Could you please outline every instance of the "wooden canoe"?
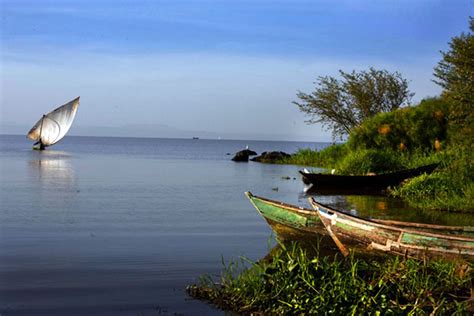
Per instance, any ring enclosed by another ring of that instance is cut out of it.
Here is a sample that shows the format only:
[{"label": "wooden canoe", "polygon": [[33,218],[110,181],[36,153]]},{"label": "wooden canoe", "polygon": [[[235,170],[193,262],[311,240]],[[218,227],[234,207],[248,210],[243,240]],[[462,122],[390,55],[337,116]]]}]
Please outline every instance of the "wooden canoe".
[{"label": "wooden canoe", "polygon": [[288,240],[316,237],[318,238],[327,234],[326,230],[323,225],[317,213],[313,210],[300,207],[261,197],[255,196],[250,192],[244,192],[259,213],[267,222],[277,234],[280,238]]},{"label": "wooden canoe", "polygon": [[327,189],[350,190],[383,190],[390,186],[395,186],[407,179],[413,177],[418,176],[424,173],[432,173],[438,164],[429,164],[431,165],[422,166],[417,168],[388,173],[369,176],[370,175],[338,175],[318,173],[311,173],[300,171],[304,184],[312,184],[317,189]]},{"label": "wooden canoe", "polygon": [[474,227],[462,227],[435,225],[412,223],[368,220],[340,212],[329,207],[316,202],[314,198],[308,198],[314,209],[319,212],[321,219],[331,230],[343,244],[360,246],[382,251],[389,253],[419,258],[438,256],[447,257],[462,257],[470,260],[474,260]]}]

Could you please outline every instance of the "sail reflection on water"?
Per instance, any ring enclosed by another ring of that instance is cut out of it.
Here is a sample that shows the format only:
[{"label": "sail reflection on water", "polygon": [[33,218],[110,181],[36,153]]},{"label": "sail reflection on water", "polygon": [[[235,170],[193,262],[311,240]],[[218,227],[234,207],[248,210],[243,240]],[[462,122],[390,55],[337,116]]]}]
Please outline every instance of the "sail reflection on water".
[{"label": "sail reflection on water", "polygon": [[66,199],[72,195],[76,195],[78,190],[76,181],[76,177],[72,166],[70,162],[70,156],[66,152],[56,151],[35,152],[29,162],[30,176],[31,181],[37,182],[39,190],[43,194],[49,194],[54,196],[60,194],[62,195],[62,199]]}]

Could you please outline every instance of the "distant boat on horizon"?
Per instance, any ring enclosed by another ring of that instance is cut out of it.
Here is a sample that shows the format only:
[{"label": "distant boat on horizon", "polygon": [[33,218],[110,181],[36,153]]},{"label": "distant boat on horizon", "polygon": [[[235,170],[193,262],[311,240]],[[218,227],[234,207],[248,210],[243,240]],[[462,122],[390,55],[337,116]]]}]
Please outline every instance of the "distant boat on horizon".
[{"label": "distant boat on horizon", "polygon": [[74,120],[80,102],[79,101],[80,97],[78,97],[73,100],[55,109],[47,114],[44,114],[40,120],[31,128],[27,135],[28,138],[34,141],[33,149],[44,150],[47,146],[51,146],[60,141],[66,134],[69,130]]},{"label": "distant boat on horizon", "polygon": [[199,137],[194,137],[191,139],[195,140],[199,140]]}]

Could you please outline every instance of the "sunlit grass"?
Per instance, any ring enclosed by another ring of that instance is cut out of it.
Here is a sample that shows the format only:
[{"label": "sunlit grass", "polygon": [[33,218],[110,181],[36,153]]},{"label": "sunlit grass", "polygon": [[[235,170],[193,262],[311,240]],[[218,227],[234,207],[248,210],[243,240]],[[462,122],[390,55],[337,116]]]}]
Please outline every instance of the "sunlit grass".
[{"label": "sunlit grass", "polygon": [[470,152],[462,148],[450,147],[440,152],[428,151],[420,149],[409,152],[405,151],[365,149],[350,149],[347,144],[339,144],[330,146],[320,151],[315,151],[308,149],[300,150],[288,158],[282,159],[279,163],[325,168],[329,170],[335,169],[335,174],[354,175],[363,175],[369,173],[383,173],[419,167],[427,164],[439,163],[438,167],[433,174],[416,177],[395,188],[391,188],[390,195],[402,198],[414,207],[432,210],[440,210],[474,212],[474,161]]},{"label": "sunlit grass", "polygon": [[472,266],[466,263],[442,261],[420,261],[395,257],[384,259],[361,259],[352,255],[345,259],[339,256],[322,256],[317,250],[310,253],[295,243],[277,250],[269,260],[253,263],[244,259],[224,264],[223,271],[218,282],[208,276],[202,278],[200,284],[188,287],[188,293],[197,298],[207,300],[226,310],[242,313],[261,312],[267,314],[320,314],[349,315],[411,314],[462,315],[467,314],[466,303],[470,296]]}]

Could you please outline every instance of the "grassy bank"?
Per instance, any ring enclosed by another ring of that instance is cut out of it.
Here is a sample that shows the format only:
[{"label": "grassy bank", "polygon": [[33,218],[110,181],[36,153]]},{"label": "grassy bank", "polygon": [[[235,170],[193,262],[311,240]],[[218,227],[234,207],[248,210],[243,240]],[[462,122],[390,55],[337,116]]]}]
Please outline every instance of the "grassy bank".
[{"label": "grassy bank", "polygon": [[342,315],[347,314],[356,315],[404,314],[419,315],[423,314],[440,315],[468,315],[466,300],[470,298],[472,265],[443,261],[433,261],[425,262],[408,259],[392,258],[384,260],[350,258],[320,256],[317,250],[310,254],[295,243],[286,248],[282,246],[268,260],[257,263],[233,262],[226,265],[218,282],[208,277],[203,277],[200,284],[189,287],[187,292],[194,297],[209,301],[223,309],[243,314],[257,313],[272,314],[329,314]]},{"label": "grassy bank", "polygon": [[455,211],[461,211],[474,212],[474,165],[471,157],[472,153],[462,148],[454,147],[438,155],[440,160],[441,164],[437,171],[430,175],[423,175],[412,179],[403,185],[393,189],[390,193],[394,196],[402,198],[414,206],[422,208]]},{"label": "grassy bank", "polygon": [[403,152],[394,150],[372,149],[352,149],[346,144],[341,145],[334,145],[320,151],[313,151],[308,149],[300,150],[290,157],[279,161],[279,163],[318,167],[336,170],[336,174],[366,174],[371,172],[378,173],[388,172],[411,168],[433,163],[439,163],[438,167],[433,174],[416,177],[395,188],[391,188],[390,195],[403,199],[413,206],[434,210],[440,210],[474,212],[474,165],[471,152],[464,148],[453,146],[439,152],[418,150]]},{"label": "grassy bank", "polygon": [[278,163],[299,165],[311,167],[332,168],[337,165],[339,161],[341,156],[346,156],[348,152],[348,148],[346,144],[334,144],[320,151],[308,149],[302,149],[293,154],[289,157],[281,159]]}]

